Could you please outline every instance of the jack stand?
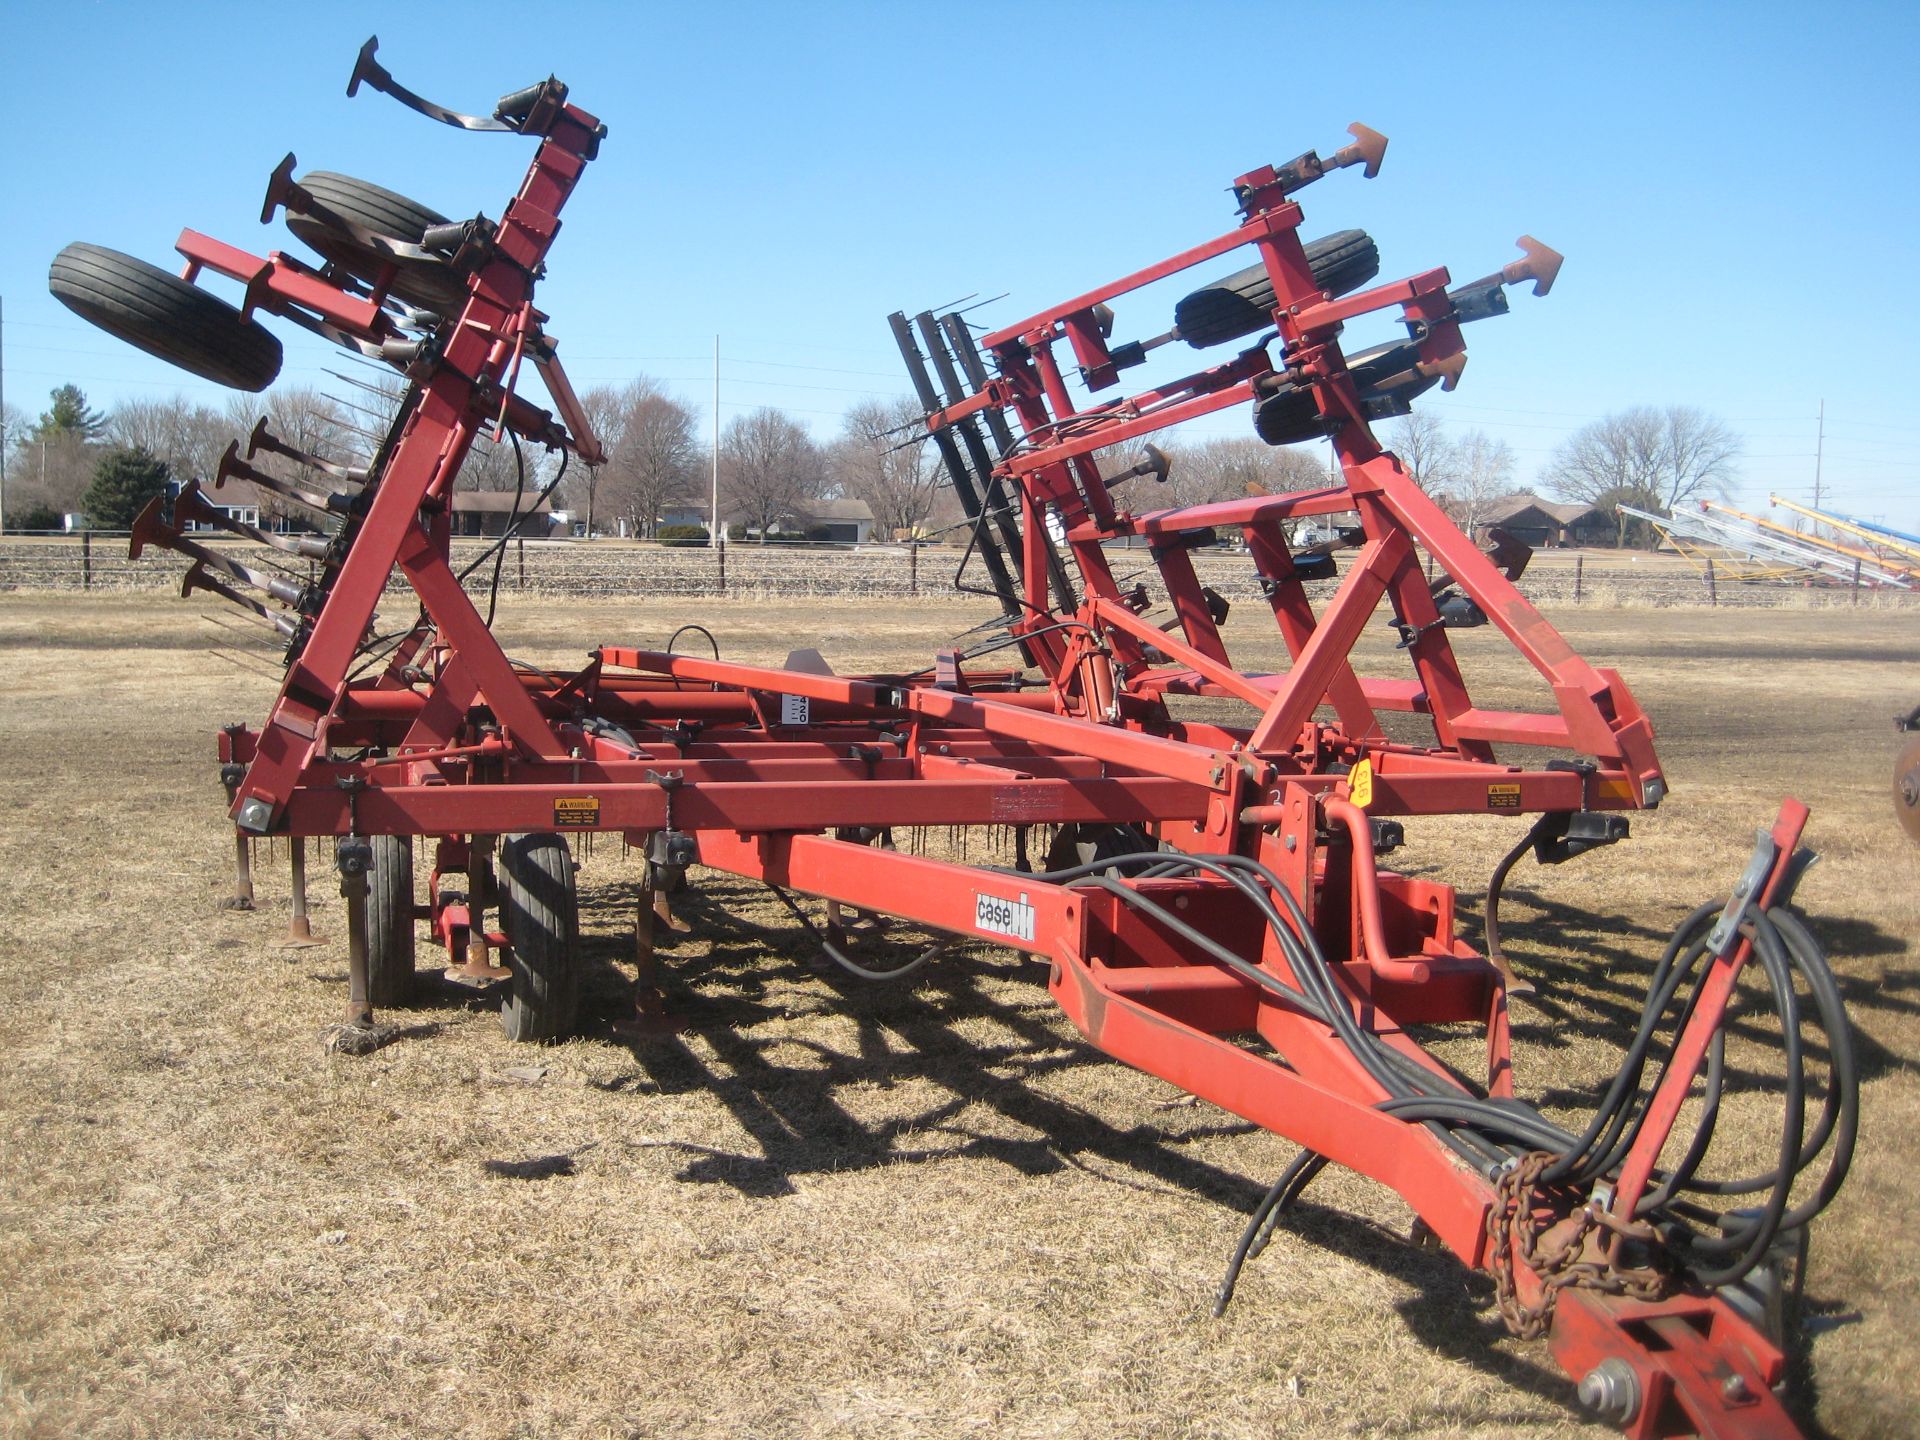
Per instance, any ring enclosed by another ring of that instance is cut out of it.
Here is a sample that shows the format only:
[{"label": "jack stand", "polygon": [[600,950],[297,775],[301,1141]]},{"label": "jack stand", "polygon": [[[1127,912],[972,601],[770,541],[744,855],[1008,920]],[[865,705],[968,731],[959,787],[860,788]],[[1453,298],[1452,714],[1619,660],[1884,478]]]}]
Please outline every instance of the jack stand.
[{"label": "jack stand", "polygon": [[[637,899],[634,928],[634,951],[636,974],[633,990],[634,1010],[631,1016],[615,1022],[613,1028],[617,1036],[630,1039],[648,1039],[676,1033],[684,1027],[682,1022],[668,1012],[663,995],[657,984],[658,967],[655,937],[657,928],[664,925],[670,932],[688,928],[675,921],[668,911],[668,895],[666,889],[650,884],[644,884]],[[648,865],[648,880],[654,879],[653,866]]]},{"label": "jack stand", "polygon": [[235,887],[233,895],[222,902],[222,908],[235,911],[253,911],[255,907],[255,897],[251,871],[251,840],[245,833],[235,831]]},{"label": "jack stand", "polygon": [[511,979],[511,970],[492,962],[485,924],[485,915],[493,886],[492,863],[494,836],[476,836],[470,838],[468,849],[468,924],[467,957],[464,964],[447,968],[446,978],[457,983],[477,988]]},{"label": "jack stand", "polygon": [[294,836],[291,840],[290,879],[292,914],[287,935],[274,948],[288,949],[307,948],[324,943],[313,937],[308,913],[306,875],[306,851],[304,837]]},{"label": "jack stand", "polygon": [[375,1029],[374,1015],[369,996],[369,963],[367,933],[368,870],[371,863],[371,846],[361,837],[348,836],[339,843],[336,860],[341,874],[340,892],[345,900],[349,945],[348,963],[350,992],[345,1021],[346,1028],[367,1031]]},{"label": "jack stand", "polygon": [[[251,839],[245,832],[235,829],[235,888],[233,894],[221,902],[221,909],[251,912],[255,907],[255,897],[251,871]],[[245,766],[229,763],[221,767],[220,777],[231,806],[245,775]]]}]

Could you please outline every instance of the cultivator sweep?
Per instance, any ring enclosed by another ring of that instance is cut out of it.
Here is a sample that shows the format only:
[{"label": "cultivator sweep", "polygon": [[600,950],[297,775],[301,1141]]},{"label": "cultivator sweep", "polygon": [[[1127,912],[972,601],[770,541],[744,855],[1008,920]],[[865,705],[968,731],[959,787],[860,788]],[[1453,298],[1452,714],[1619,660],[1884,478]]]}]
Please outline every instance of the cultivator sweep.
[{"label": "cultivator sweep", "polygon": [[[219,470],[265,485],[331,528],[324,542],[232,529],[312,566],[312,579],[239,562],[183,533],[220,515],[194,486],[142,516],[133,541],[187,554],[186,588],[228,597],[287,637],[285,681],[264,725],[223,730],[219,750],[244,864],[249,836],[332,837],[346,903],[354,1033],[412,983],[416,921],[426,920],[457,977],[501,988],[507,1031],[524,1040],[566,1035],[579,1018],[572,835],[613,831],[640,847],[636,1026],[659,1018],[651,934],[697,863],[828,903],[821,948],[857,976],[894,979],[937,960],[939,946],[890,966],[849,950],[843,906],[1034,953],[1070,1022],[1104,1051],[1300,1143],[1301,1154],[1253,1215],[1220,1298],[1320,1168],[1339,1163],[1394,1188],[1465,1265],[1489,1272],[1510,1327],[1547,1340],[1586,1404],[1636,1436],[1786,1434],[1779,1297],[1808,1224],[1843,1179],[1855,1134],[1856,1072],[1834,977],[1789,903],[1805,864],[1803,806],[1787,800],[1730,894],[1686,919],[1656,966],[1639,1031],[1589,1124],[1567,1129],[1517,1098],[1506,1005],[1518,986],[1491,939],[1484,955],[1457,934],[1453,888],[1381,866],[1410,817],[1488,813],[1531,820],[1488,895],[1526,851],[1551,864],[1616,841],[1667,793],[1649,723],[1619,675],[1582,660],[1517,590],[1525,546],[1475,547],[1377,442],[1371,423],[1460,378],[1465,324],[1505,313],[1512,286],[1551,287],[1561,257],[1525,238],[1520,260],[1465,286],[1439,267],[1381,285],[1373,241],[1354,230],[1303,243],[1298,192],[1340,168],[1378,172],[1387,140],[1357,124],[1348,145],[1238,176],[1232,228],[1169,259],[979,337],[959,314],[894,315],[891,325],[967,526],[1000,631],[910,673],[842,677],[808,649],[778,669],[609,644],[555,675],[507,657],[450,564],[448,500],[468,449],[483,428],[593,464],[602,458],[532,300],[567,199],[605,134],[551,79],[474,118],[422,101],[381,69],[368,42],[353,76],[440,122],[537,139],[532,167],[499,218],[453,222],[364,181],[279,167],[266,199],[326,261],[253,255],[188,230],[184,279],[93,246],[71,246],[54,264],[55,293],[115,333],[201,374],[255,390],[271,382],[279,347],[252,316],[280,315],[407,376],[406,397],[368,464],[348,466],[260,429]],[[1322,488],[1177,508],[1130,507],[1168,461],[1114,462],[1115,448],[1235,405],[1273,445],[1327,437],[1340,467]],[[1735,1182],[1702,1173],[1723,1090],[1726,1004],[1748,961],[1757,960],[1778,1011],[1786,1081],[1781,1142],[1771,1171]],[[1224,634],[1229,602],[1199,579],[1193,550],[1225,530],[1241,541],[1292,663],[1276,674],[1236,666]],[[1451,632],[1491,624],[1541,675],[1552,707],[1535,714],[1476,704]],[[1120,342],[1116,305],[1151,283],[1248,249],[1255,262],[1180,299],[1166,332]],[[1013,866],[970,864],[893,849],[896,828],[997,827],[1015,837]],[[1463,1021],[1485,1033],[1485,1075],[1457,1074],[1418,1043],[1421,1027]],[[1351,656],[1384,600],[1411,674],[1363,676]],[[1124,395],[1118,380],[1165,347],[1220,351],[1190,372]],[[419,618],[387,630],[375,608],[396,569],[419,602]],[[1382,312],[1405,336],[1347,355],[1344,326]],[[1115,577],[1108,545],[1144,541],[1155,583]],[[206,269],[244,283],[242,311],[192,283]],[[557,417],[515,393],[526,360],[541,372]],[[415,886],[414,837],[433,842],[425,896]],[[1337,537],[1295,545],[1303,520]],[[1307,581],[1338,582],[1316,610]]]}]

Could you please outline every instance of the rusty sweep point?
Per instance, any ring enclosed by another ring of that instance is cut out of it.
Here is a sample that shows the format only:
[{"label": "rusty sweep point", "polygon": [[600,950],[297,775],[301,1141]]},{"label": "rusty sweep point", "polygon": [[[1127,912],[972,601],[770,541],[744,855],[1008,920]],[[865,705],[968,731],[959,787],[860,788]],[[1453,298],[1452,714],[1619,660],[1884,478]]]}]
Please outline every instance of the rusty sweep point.
[{"label": "rusty sweep point", "polygon": [[161,519],[163,497],[155,496],[141,511],[132,524],[130,533],[129,558],[138,560],[147,544],[170,549],[169,543],[176,533]]},{"label": "rusty sweep point", "polygon": [[214,511],[205,501],[197,479],[188,482],[175,498],[174,512],[176,525],[198,523],[211,524]]},{"label": "rusty sweep point", "polygon": [[1387,137],[1356,121],[1348,127],[1348,133],[1355,137],[1354,142],[1337,151],[1329,163],[1329,168],[1346,167],[1357,163],[1364,164],[1363,177],[1370,179],[1377,176],[1389,142]]},{"label": "rusty sweep point", "polygon": [[1440,377],[1442,392],[1450,392],[1455,389],[1466,366],[1467,356],[1463,351],[1452,356],[1432,362],[1419,362],[1413,367],[1418,374],[1426,378]]},{"label": "rusty sweep point", "polygon": [[1528,235],[1523,235],[1515,242],[1524,254],[1524,258],[1505,266],[1501,273],[1504,283],[1517,284],[1527,280],[1534,281],[1533,295],[1543,297],[1549,293],[1564,262],[1564,256]]}]

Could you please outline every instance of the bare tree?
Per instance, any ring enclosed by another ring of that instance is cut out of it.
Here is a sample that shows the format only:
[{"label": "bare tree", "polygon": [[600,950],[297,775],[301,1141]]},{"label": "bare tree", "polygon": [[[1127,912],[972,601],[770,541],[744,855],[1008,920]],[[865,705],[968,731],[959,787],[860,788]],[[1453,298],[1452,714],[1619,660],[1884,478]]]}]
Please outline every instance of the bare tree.
[{"label": "bare tree", "polygon": [[923,416],[916,402],[903,398],[891,401],[875,400],[859,402],[845,413],[842,436],[828,452],[828,479],[840,491],[864,501],[873,514],[876,531],[884,537],[917,530],[930,515],[941,484],[941,474],[922,428]]},{"label": "bare tree", "polygon": [[79,498],[91,482],[101,448],[77,432],[36,435],[31,428],[16,443],[8,463],[6,505],[9,514],[23,514],[31,509],[44,508],[62,514],[79,510]]},{"label": "bare tree", "polygon": [[128,448],[141,447],[166,463],[176,481],[195,479],[210,483],[234,430],[225,415],[178,394],[167,399],[126,401],[113,408],[107,430],[115,444]]},{"label": "bare tree", "polygon": [[7,468],[8,504],[17,514],[41,507],[63,514],[79,510],[80,497],[90,484],[103,448],[99,439],[105,428],[105,417],[90,407],[80,388],[67,383],[51,391],[49,408],[31,423],[9,421],[8,435],[14,438],[14,449]]},{"label": "bare tree", "polygon": [[[264,411],[269,431],[287,444],[320,458],[345,463],[362,463],[374,452],[383,429],[378,418],[350,410],[332,397],[310,386],[283,386],[266,393]],[[261,453],[250,462],[258,469],[322,495],[338,487],[332,478],[321,470],[289,458]],[[262,516],[310,527],[316,519],[300,506],[268,496],[262,496]],[[227,406],[226,419],[243,435],[249,432],[260,415],[259,401],[237,396]]]},{"label": "bare tree", "polygon": [[1670,513],[1678,504],[1708,494],[1725,497],[1730,491],[1742,447],[1740,439],[1719,419],[1691,406],[1669,406],[1664,410],[1663,477],[1663,507]]},{"label": "bare tree", "polygon": [[[623,433],[625,410],[621,397],[622,387],[603,384],[591,387],[580,393],[579,399],[588,422],[605,455],[610,456],[619,448]],[[579,478],[569,483],[568,504],[578,507],[583,496],[586,515],[585,534],[590,539],[594,532],[597,502],[607,471],[607,465],[583,467],[577,474]]]},{"label": "bare tree", "polygon": [[1414,411],[1398,420],[1388,433],[1389,448],[1399,460],[1402,469],[1420,489],[1430,494],[1440,493],[1457,486],[1460,468],[1457,447],[1446,433],[1443,422],[1430,412]]},{"label": "bare tree", "polygon": [[602,482],[610,506],[624,515],[634,535],[653,536],[666,504],[686,489],[703,453],[697,437],[698,414],[693,408],[667,394],[653,381],[642,376],[621,388],[617,443],[608,448],[609,459]]},{"label": "bare tree", "polygon": [[729,509],[739,512],[750,526],[757,528],[763,545],[771,529],[819,493],[824,480],[823,458],[805,428],[779,410],[763,406],[728,423],[721,442],[721,484]]},{"label": "bare tree", "polygon": [[1628,518],[1618,511],[1621,504],[1670,513],[1677,506],[1707,494],[1726,494],[1734,475],[1741,448],[1740,440],[1723,422],[1690,406],[1670,406],[1663,410],[1642,406],[1611,414],[1583,426],[1555,449],[1542,476],[1548,485],[1563,498],[1591,503],[1614,517],[1624,544]]},{"label": "bare tree", "polygon": [[[27,425],[26,414],[10,402],[0,403],[0,491],[4,492],[6,484],[15,464],[13,452]],[[0,520],[4,518],[5,494],[0,492]]]},{"label": "bare tree", "polygon": [[[1290,447],[1273,447],[1253,438],[1219,438],[1188,446],[1167,447],[1171,467],[1165,504],[1185,506],[1237,499],[1247,496],[1313,488],[1326,482],[1326,474],[1310,453]],[[1151,502],[1139,499],[1135,506],[1144,506]],[[1152,483],[1132,480],[1132,486]]]},{"label": "bare tree", "polygon": [[1515,463],[1511,446],[1477,429],[1466,433],[1456,446],[1457,471],[1452,492],[1463,521],[1462,528],[1471,538],[1482,517],[1494,502],[1512,493]]}]

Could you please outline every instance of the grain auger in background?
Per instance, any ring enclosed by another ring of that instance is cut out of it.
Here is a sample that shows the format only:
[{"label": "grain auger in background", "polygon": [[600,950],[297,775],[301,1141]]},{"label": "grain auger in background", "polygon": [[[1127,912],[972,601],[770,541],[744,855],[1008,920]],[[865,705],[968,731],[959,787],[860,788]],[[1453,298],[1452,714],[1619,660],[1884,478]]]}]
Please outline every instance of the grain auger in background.
[{"label": "grain auger in background", "polygon": [[[662,1018],[652,937],[698,865],[765,882],[849,975],[876,982],[918,974],[944,951],[852,936],[848,913],[887,916],[1041,957],[1050,994],[1092,1044],[1303,1147],[1248,1223],[1219,1300],[1317,1173],[1337,1163],[1394,1188],[1461,1262],[1492,1276],[1501,1313],[1518,1335],[1545,1337],[1586,1403],[1635,1435],[1786,1435],[1781,1293],[1800,1267],[1807,1227],[1844,1178],[1855,1135],[1858,1073],[1833,973],[1789,901],[1811,857],[1799,844],[1806,808],[1787,800],[1730,893],[1683,920],[1653,971],[1641,1022],[1590,1122],[1567,1129],[1519,1098],[1502,966],[1457,934],[1453,887],[1381,864],[1423,816],[1480,814],[1531,824],[1516,851],[1552,864],[1627,838],[1627,816],[1667,797],[1651,726],[1618,674],[1588,665],[1517,590],[1525,547],[1476,548],[1380,447],[1371,424],[1460,379],[1464,325],[1505,312],[1512,285],[1548,289],[1560,257],[1527,239],[1520,260],[1462,287],[1440,267],[1381,285],[1374,243],[1352,230],[1303,244],[1298,193],[1334,170],[1378,172],[1386,140],[1356,125],[1350,146],[1239,176],[1233,228],[1158,264],[981,336],[958,314],[891,317],[928,430],[969,518],[958,586],[977,560],[1001,615],[910,673],[842,677],[802,641],[782,669],[610,643],[564,674],[509,659],[449,566],[446,496],[481,425],[596,458],[530,298],[563,204],[602,136],[550,80],[479,118],[443,110],[395,84],[367,50],[355,75],[441,122],[538,138],[532,170],[498,221],[430,222],[338,177],[274,180],[327,263],[246,257],[187,232],[182,252],[247,284],[247,308],[296,319],[409,376],[407,396],[369,465],[297,488],[334,529],[310,579],[291,586],[196,552],[198,587],[261,591],[292,620],[286,680],[264,726],[222,731],[222,774],[241,835],[334,838],[349,941],[349,1033],[380,1042],[373,1008],[404,1001],[414,980],[416,922],[426,920],[457,979],[498,988],[509,1035],[539,1040],[571,1033],[582,1018],[573,837],[614,831],[638,849],[636,1034]],[[1104,457],[1181,422],[1240,405],[1270,443],[1328,438],[1339,470],[1320,488],[1162,509],[1165,452],[1111,468]],[[1782,1117],[1777,1159],[1763,1174],[1727,1180],[1710,1163],[1726,1090],[1726,1002],[1753,960],[1778,1011]],[[1239,538],[1291,663],[1276,673],[1236,665],[1228,645],[1229,600],[1199,578],[1194,551],[1224,531]],[[92,309],[140,345],[244,382],[271,378],[247,313],[222,310],[217,333],[128,317],[94,298]],[[1497,628],[1538,673],[1551,706],[1536,713],[1477,704],[1450,636],[1465,625]],[[1127,296],[1154,282],[1250,248],[1255,263],[1195,291],[1137,340],[1116,340]],[[895,849],[894,834],[930,827],[1012,844],[1004,865]],[[1414,1029],[1442,1023],[1479,1027],[1485,1074],[1465,1076],[1428,1053]],[[1383,601],[1399,637],[1394,677],[1361,674],[1354,648]],[[421,619],[370,637],[376,600],[395,568],[420,600]],[[1121,394],[1123,373],[1219,346],[1194,369]],[[511,392],[523,355],[542,369],[558,422]],[[1347,326],[1393,313],[1405,334],[1347,355]],[[1107,545],[1144,541],[1153,580],[1113,575]],[[159,515],[142,518],[142,543],[192,545]],[[1686,1134],[1674,1127],[1696,1081],[1705,1091]],[[423,893],[414,839],[434,844]],[[827,902],[818,928],[795,892]]]}]

